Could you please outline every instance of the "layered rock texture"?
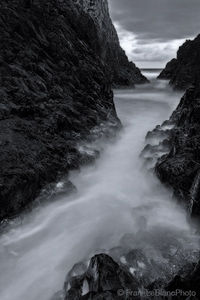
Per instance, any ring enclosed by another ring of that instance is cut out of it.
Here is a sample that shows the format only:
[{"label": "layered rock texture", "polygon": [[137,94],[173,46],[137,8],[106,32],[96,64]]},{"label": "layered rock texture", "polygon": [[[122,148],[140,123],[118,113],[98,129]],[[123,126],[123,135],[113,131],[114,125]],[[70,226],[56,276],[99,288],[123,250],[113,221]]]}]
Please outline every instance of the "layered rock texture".
[{"label": "layered rock texture", "polygon": [[[46,1],[34,0],[2,0],[0,4],[0,69],[1,73],[0,82],[0,219],[12,216],[19,212],[38,195],[39,191],[48,183],[54,181],[62,174],[67,174],[70,169],[77,168],[83,163],[90,161],[98,154],[94,151],[92,155],[86,151],[80,150],[78,145],[96,134],[96,127],[105,135],[109,135],[112,130],[120,128],[120,122],[117,117],[113,101],[112,85],[127,85],[146,81],[134,64],[128,62],[126,55],[120,47],[117,35],[109,16],[107,1],[66,1],[50,0]],[[67,181],[65,187],[73,188],[73,186]]]},{"label": "layered rock texture", "polygon": [[165,68],[161,73],[158,78],[161,79],[166,79],[170,80],[170,84],[176,89],[185,89],[196,83],[200,77],[200,34],[193,40],[187,40],[179,49],[177,53],[177,58],[172,60],[167,64]]}]

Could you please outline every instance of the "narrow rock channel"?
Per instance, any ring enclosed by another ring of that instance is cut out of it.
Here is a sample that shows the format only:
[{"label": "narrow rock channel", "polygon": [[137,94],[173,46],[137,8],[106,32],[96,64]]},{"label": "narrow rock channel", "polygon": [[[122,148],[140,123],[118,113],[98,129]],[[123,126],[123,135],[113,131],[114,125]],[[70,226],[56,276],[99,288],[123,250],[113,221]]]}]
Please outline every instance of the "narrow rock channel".
[{"label": "narrow rock channel", "polygon": [[[76,187],[77,191],[69,196],[59,192],[57,200],[36,208],[33,212],[25,215],[20,224],[10,224],[10,229],[0,237],[0,258],[1,262],[0,295],[0,300],[9,300],[13,299],[17,300],[26,299],[33,300],[37,299],[48,300],[57,292],[62,290],[67,272],[69,282],[72,273],[68,273],[72,269],[73,276],[83,274],[86,270],[88,261],[96,254],[104,253],[110,256],[127,272],[136,279],[140,278],[139,286],[148,286],[158,278],[170,280],[186,262],[191,263],[198,253],[199,246],[198,238],[195,234],[195,229],[188,223],[186,213],[176,202],[171,200],[172,192],[163,187],[146,165],[140,154],[145,145],[145,139],[146,133],[164,120],[168,118],[179,101],[181,94],[177,92],[172,91],[165,81],[155,81],[157,74],[152,72],[145,75],[152,81],[133,90],[115,90],[115,102],[118,115],[124,127],[117,138],[109,142],[101,139],[94,144],[84,145],[84,151],[92,152],[101,150],[101,154],[94,164],[71,173],[70,180]],[[81,293],[88,293],[88,283],[84,282],[84,290],[81,286]],[[79,263],[77,270],[71,268],[80,261],[82,265],[82,272]],[[57,184],[58,190],[63,188],[64,181]],[[65,287],[65,292],[70,292],[71,284]],[[73,296],[66,299],[77,299]]]}]

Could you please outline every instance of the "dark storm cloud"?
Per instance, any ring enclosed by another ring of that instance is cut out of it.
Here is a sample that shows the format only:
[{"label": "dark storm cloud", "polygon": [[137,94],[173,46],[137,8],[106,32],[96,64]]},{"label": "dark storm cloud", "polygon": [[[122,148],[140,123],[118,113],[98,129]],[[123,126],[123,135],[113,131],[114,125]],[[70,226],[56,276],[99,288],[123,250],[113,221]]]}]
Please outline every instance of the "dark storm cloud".
[{"label": "dark storm cloud", "polygon": [[156,39],[165,40],[178,39],[193,36],[200,32],[200,0],[109,0],[110,2],[111,12],[113,19],[121,24],[123,28],[133,32],[139,35],[144,39]]},{"label": "dark storm cloud", "polygon": [[177,48],[181,45],[186,38],[194,38],[200,31],[200,0],[109,0],[111,15],[114,22],[117,28],[122,46],[127,52],[130,58],[137,62],[159,62],[163,65],[170,59],[175,56]]}]

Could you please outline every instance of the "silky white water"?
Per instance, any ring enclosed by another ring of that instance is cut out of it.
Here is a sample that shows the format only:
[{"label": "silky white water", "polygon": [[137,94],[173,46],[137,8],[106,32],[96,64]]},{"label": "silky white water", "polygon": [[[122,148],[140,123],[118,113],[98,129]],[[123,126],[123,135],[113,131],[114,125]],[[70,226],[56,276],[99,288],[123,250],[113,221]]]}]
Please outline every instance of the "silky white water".
[{"label": "silky white water", "polygon": [[[24,218],[22,224],[12,228],[0,237],[0,300],[49,300],[53,294],[62,288],[66,274],[74,264],[91,255],[100,249],[108,249],[117,245],[124,234],[138,231],[141,225],[140,218],[144,216],[147,223],[147,229],[164,227],[175,231],[180,230],[186,239],[194,234],[188,223],[185,212],[171,198],[171,192],[164,188],[151,172],[146,172],[139,155],[145,144],[145,136],[147,132],[168,118],[180,99],[181,95],[172,91],[165,81],[156,81],[154,72],[146,75],[153,81],[149,84],[139,86],[133,90],[125,90],[115,91],[115,102],[118,115],[124,127],[115,141],[100,145],[104,149],[94,165],[84,168],[79,172],[72,172],[71,179],[79,191],[71,196],[64,196],[57,201],[49,203],[35,210]],[[141,242],[145,245],[145,239],[141,234]]]}]

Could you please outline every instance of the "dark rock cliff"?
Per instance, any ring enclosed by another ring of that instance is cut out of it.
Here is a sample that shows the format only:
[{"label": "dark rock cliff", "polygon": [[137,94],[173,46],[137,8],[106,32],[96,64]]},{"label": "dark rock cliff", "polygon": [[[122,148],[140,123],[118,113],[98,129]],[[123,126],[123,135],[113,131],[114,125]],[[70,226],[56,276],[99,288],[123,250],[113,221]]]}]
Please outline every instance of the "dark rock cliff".
[{"label": "dark rock cliff", "polygon": [[124,51],[120,46],[118,36],[109,14],[108,0],[73,0],[82,15],[83,10],[87,14],[89,14],[94,22],[97,29],[97,33],[94,39],[93,45],[96,52],[106,64],[112,74],[113,86],[127,86],[137,84],[144,83],[148,81],[141,73],[134,63],[129,61]]},{"label": "dark rock cliff", "polygon": [[[0,4],[0,98],[0,219],[14,215],[34,199],[45,184],[54,181],[61,174],[66,174],[70,169],[77,168],[83,163],[93,159],[87,154],[79,151],[77,145],[91,135],[96,125],[101,127],[105,135],[110,128],[116,129],[120,127],[120,122],[116,115],[111,87],[113,81],[111,72],[106,60],[110,57],[99,49],[103,36],[99,37],[101,30],[97,25],[93,17],[72,0],[64,1],[52,0],[46,1],[2,0]],[[104,23],[109,18],[108,11],[106,11]],[[106,132],[103,124],[109,122],[108,128]],[[110,50],[121,51],[114,48],[114,41]],[[111,25],[110,18],[107,22]],[[116,41],[115,47],[119,47]],[[100,11],[101,16],[104,12]]]},{"label": "dark rock cliff", "polygon": [[18,212],[35,198],[42,187],[47,183],[55,180],[59,174],[66,173],[71,169],[79,167],[81,163],[93,159],[85,153],[80,153],[77,148],[77,144],[90,136],[95,126],[101,126],[106,122],[110,121],[110,128],[119,128],[120,124],[115,111],[113,100],[112,85],[130,85],[147,81],[134,64],[129,62],[119,43],[118,36],[110,18],[107,1],[80,1],[70,0],[66,1],[52,0],[45,1],[33,0],[2,0],[0,6],[0,107],[0,220]]},{"label": "dark rock cliff", "polygon": [[187,40],[179,49],[177,53],[177,58],[172,60],[167,64],[165,68],[158,77],[160,79],[169,79],[172,86],[177,89],[186,89],[197,81],[200,76],[200,34],[193,40]]}]

